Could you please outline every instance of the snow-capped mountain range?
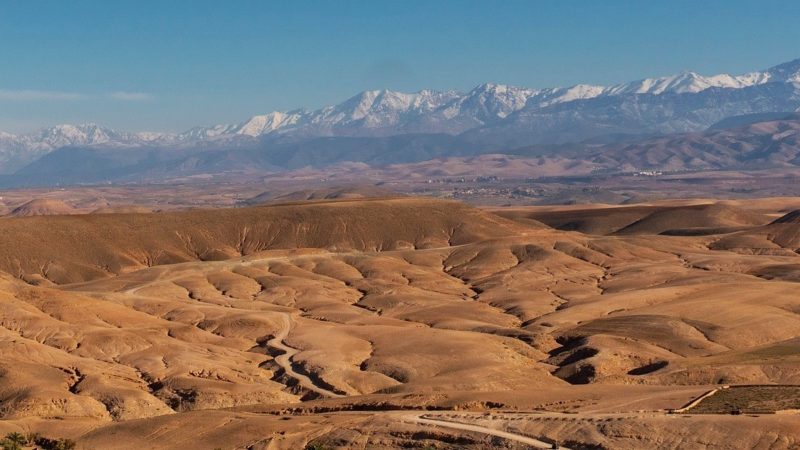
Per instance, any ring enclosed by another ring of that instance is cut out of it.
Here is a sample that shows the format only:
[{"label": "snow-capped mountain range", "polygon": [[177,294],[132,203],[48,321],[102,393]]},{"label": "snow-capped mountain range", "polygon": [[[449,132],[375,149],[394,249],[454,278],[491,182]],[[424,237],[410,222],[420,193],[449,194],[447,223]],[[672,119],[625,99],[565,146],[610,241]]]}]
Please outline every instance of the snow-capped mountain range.
[{"label": "snow-capped mountain range", "polygon": [[71,146],[133,147],[178,145],[189,146],[203,143],[204,149],[218,141],[262,139],[268,137],[296,140],[319,137],[372,137],[426,133],[465,134],[478,140],[499,139],[498,144],[507,145],[560,142],[613,133],[657,133],[701,130],[724,118],[741,114],[797,110],[800,106],[800,58],[763,71],[734,76],[725,74],[709,76],[688,72],[666,77],[645,79],[612,86],[579,85],[563,88],[532,89],[495,84],[482,84],[467,92],[423,90],[412,94],[386,90],[365,91],[339,104],[315,110],[298,110],[254,116],[239,124],[195,128],[180,134],[118,132],[96,124],[60,125],[29,134],[15,135],[0,132],[0,173],[10,173],[54,149]]}]

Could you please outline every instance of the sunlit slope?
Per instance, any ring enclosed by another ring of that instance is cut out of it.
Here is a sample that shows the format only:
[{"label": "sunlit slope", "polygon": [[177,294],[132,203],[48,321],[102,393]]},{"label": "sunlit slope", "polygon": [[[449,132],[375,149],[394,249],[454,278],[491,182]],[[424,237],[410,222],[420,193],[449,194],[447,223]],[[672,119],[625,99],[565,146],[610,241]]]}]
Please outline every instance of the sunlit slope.
[{"label": "sunlit slope", "polygon": [[41,278],[57,283],[75,282],[110,276],[144,267],[190,261],[227,259],[269,249],[322,248],[343,251],[349,250],[376,251],[400,248],[420,248],[456,245],[492,237],[516,234],[522,227],[500,218],[459,203],[420,199],[394,199],[324,202],[219,210],[201,210],[152,214],[124,214],[32,217],[0,220],[0,270],[30,279]]}]

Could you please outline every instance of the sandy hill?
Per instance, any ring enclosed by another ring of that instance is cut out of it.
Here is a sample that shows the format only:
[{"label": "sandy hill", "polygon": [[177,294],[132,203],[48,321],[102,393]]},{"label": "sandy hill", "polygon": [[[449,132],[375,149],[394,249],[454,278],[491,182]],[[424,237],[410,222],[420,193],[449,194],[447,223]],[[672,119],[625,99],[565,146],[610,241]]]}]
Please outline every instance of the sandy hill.
[{"label": "sandy hill", "polygon": [[61,215],[67,215],[76,213],[75,209],[61,200],[53,199],[34,199],[15,208],[10,213],[10,215],[16,217],[40,216]]},{"label": "sandy hill", "polygon": [[669,208],[655,211],[616,232],[616,234],[657,234],[666,233],[679,234],[695,232],[715,233],[728,231],[737,228],[758,226],[768,222],[769,218],[763,215],[726,205],[714,204],[707,205],[697,205]]},{"label": "sandy hill", "polygon": [[567,231],[576,231],[587,234],[604,235],[612,233],[621,229],[659,209],[653,206],[637,206],[594,208],[589,206],[585,209],[547,210],[536,209],[532,211],[523,209],[495,210],[497,214],[513,220],[520,221],[524,219],[535,220],[557,229]]},{"label": "sandy hill", "polygon": [[800,210],[795,210],[788,213],[772,222],[774,224],[800,224]]},{"label": "sandy hill", "polygon": [[287,192],[280,192],[266,191],[243,202],[244,204],[255,205],[271,202],[280,202],[310,200],[364,199],[365,198],[387,198],[398,197],[402,195],[387,189],[370,185],[362,185],[358,186],[331,187],[327,188],[310,189]]},{"label": "sandy hill", "polygon": [[270,249],[291,248],[324,248],[342,251],[352,250],[373,251],[401,248],[420,248],[448,246],[515,233],[521,225],[457,202],[422,199],[379,200],[329,201],[231,209],[199,210],[153,214],[108,214],[11,218],[0,222],[0,269],[15,275],[36,274],[58,283],[73,282],[107,276],[148,266],[198,260],[221,260]]},{"label": "sandy hill", "polygon": [[[729,250],[744,253],[756,253],[795,256],[800,248],[800,209],[790,212],[766,225],[724,237],[713,243],[711,247],[720,250]],[[796,273],[787,277],[796,277]],[[782,276],[775,276],[779,278],[785,278]]]},{"label": "sandy hill", "polygon": [[535,220],[557,229],[595,235],[624,234],[657,234],[666,233],[681,234],[710,233],[726,231],[731,229],[763,225],[769,221],[769,216],[759,211],[752,211],[738,206],[720,203],[680,204],[680,202],[660,202],[655,204],[649,204],[625,206],[607,206],[581,205],[577,206],[494,209],[495,214],[520,222],[527,220]]}]

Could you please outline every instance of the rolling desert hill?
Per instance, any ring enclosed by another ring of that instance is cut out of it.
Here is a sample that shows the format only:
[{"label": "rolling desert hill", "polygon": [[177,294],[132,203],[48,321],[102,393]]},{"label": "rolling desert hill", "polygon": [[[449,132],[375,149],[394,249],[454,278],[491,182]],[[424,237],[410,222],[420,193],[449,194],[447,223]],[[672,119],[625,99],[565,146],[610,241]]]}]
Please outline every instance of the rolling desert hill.
[{"label": "rolling desert hill", "polygon": [[607,207],[589,208],[578,210],[569,209],[561,210],[553,210],[538,208],[499,209],[494,211],[499,215],[516,221],[535,220],[557,229],[565,231],[576,231],[586,234],[606,235],[615,232],[660,209],[655,206],[632,206],[626,207],[611,206]]},{"label": "rolling desert hill", "polygon": [[713,243],[713,248],[749,253],[754,252],[768,254],[796,254],[800,248],[800,230],[798,218],[800,214],[795,210],[763,226],[726,236]]},{"label": "rolling desert hill", "polygon": [[229,259],[272,249],[316,248],[340,250],[377,251],[400,248],[422,248],[455,245],[496,236],[511,235],[519,231],[514,223],[457,203],[421,199],[355,200],[296,203],[233,209],[194,210],[153,214],[113,214],[11,218],[0,221],[1,269],[16,276],[36,276],[60,284],[110,276],[150,266],[192,261]]},{"label": "rolling desert hill", "polygon": [[779,218],[773,221],[772,224],[800,224],[800,210],[794,210]]},{"label": "rolling desert hill", "polygon": [[690,233],[695,232],[699,233],[714,234],[738,228],[746,228],[767,223],[770,218],[728,205],[710,204],[708,205],[696,205],[681,207],[676,207],[653,212],[631,224],[617,231],[618,234],[667,234]]},{"label": "rolling desert hill", "polygon": [[[437,448],[537,448],[556,438],[567,448],[699,447],[717,435],[720,449],[768,441],[772,448],[793,448],[800,443],[795,417],[782,415],[751,416],[666,415],[721,384],[796,384],[800,382],[800,335],[795,278],[785,276],[800,266],[797,253],[719,248],[719,242],[742,235],[800,228],[789,218],[775,222],[764,213],[781,207],[774,199],[741,207],[687,201],[631,207],[541,207],[539,213],[573,215],[595,231],[612,224],[643,222],[641,233],[590,234],[547,227],[514,209],[508,218],[456,202],[414,198],[305,201],[258,207],[170,212],[10,218],[1,220],[0,345],[0,433],[33,431],[76,440],[80,448],[259,448],[263,449],[432,447]],[[722,220],[749,229],[720,235],[658,235],[664,226],[719,226]]]},{"label": "rolling desert hill", "polygon": [[77,211],[72,207],[61,200],[51,199],[34,199],[11,210],[9,214],[11,216],[18,217],[39,216],[62,215],[74,214]]},{"label": "rolling desert hill", "polygon": [[718,202],[709,203],[702,200],[697,200],[683,204],[675,204],[669,201],[649,204],[614,206],[601,206],[578,208],[540,207],[497,209],[493,211],[502,216],[516,221],[535,220],[557,229],[567,231],[578,231],[585,234],[605,235],[664,234],[718,234],[766,224],[770,221],[770,217],[762,212],[745,209],[735,205]]}]

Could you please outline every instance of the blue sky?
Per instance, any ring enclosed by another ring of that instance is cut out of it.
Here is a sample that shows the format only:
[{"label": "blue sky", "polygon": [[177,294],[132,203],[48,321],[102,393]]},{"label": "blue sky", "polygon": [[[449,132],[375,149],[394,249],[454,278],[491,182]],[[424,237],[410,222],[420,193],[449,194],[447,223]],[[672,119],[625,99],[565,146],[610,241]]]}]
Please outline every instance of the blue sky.
[{"label": "blue sky", "polygon": [[706,74],[757,70],[800,57],[800,2],[795,0],[593,1],[436,1],[432,0],[206,1],[0,0],[0,130],[21,132],[58,123],[96,122],[125,130],[181,131],[193,126],[241,121],[253,114],[336,103],[360,91],[379,88],[413,91],[425,88],[466,90],[487,81],[534,87],[563,86],[581,82],[608,84],[690,70]]}]

